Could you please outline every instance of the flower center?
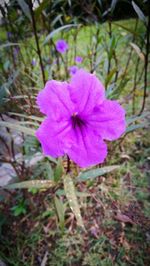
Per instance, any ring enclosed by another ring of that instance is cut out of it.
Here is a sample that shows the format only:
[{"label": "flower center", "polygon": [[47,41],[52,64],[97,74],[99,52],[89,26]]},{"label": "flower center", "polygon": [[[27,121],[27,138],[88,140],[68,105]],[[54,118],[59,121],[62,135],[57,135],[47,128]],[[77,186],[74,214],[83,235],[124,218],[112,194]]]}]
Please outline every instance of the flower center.
[{"label": "flower center", "polygon": [[80,128],[84,126],[85,125],[85,121],[81,119],[77,113],[73,113],[71,117],[72,124],[73,128],[80,127]]}]

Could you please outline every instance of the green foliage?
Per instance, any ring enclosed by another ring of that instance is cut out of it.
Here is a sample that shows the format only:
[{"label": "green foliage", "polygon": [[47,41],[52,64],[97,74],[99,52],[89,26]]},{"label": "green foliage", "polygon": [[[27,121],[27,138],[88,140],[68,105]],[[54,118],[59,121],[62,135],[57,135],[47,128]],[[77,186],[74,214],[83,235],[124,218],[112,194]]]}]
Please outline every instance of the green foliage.
[{"label": "green foliage", "polygon": [[32,20],[29,7],[27,3],[23,0],[17,0],[17,1],[25,15],[27,16],[30,21]]},{"label": "green foliage", "polygon": [[14,205],[11,209],[13,213],[14,216],[18,216],[21,215],[26,214],[27,210],[26,209],[26,202],[24,200],[20,200],[17,205]]},{"label": "green foliage", "polygon": [[59,221],[60,228],[63,229],[64,229],[65,221],[65,207],[62,201],[56,196],[55,195],[54,201],[58,217]]},{"label": "green foliage", "polygon": [[63,174],[63,170],[62,161],[60,158],[57,163],[56,167],[54,171],[54,177],[53,177],[55,182],[58,183],[56,182],[60,181],[61,178]]}]

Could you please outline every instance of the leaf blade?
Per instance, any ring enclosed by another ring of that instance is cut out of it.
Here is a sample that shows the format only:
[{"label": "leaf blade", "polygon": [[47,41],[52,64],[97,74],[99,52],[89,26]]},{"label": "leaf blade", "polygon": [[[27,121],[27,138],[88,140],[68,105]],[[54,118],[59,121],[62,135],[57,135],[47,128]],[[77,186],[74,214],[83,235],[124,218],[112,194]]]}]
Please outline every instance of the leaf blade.
[{"label": "leaf blade", "polygon": [[82,172],[78,175],[77,180],[80,181],[85,181],[91,179],[93,179],[99,176],[103,175],[119,168],[120,168],[120,165],[112,165],[114,166],[109,166],[101,168],[99,168],[92,170],[94,169],[84,172]]},{"label": "leaf blade", "polygon": [[55,34],[56,34],[65,29],[73,27],[76,27],[80,24],[67,24],[69,25],[65,25],[58,28],[54,30],[49,34],[47,35],[43,43],[44,46]]},{"label": "leaf blade", "polygon": [[143,62],[145,61],[145,57],[140,48],[134,43],[130,42],[130,44],[139,57]]},{"label": "leaf blade", "polygon": [[26,17],[31,21],[32,21],[32,20],[29,7],[27,3],[23,0],[17,0],[18,3]]},{"label": "leaf blade", "polygon": [[127,128],[125,133],[127,133],[137,130],[137,129],[146,128],[148,127],[147,123],[142,123],[140,124],[132,125]]},{"label": "leaf blade", "polygon": [[134,1],[132,1],[132,5],[140,20],[141,19],[145,24],[146,22],[146,18],[143,12],[139,7]]},{"label": "leaf blade", "polygon": [[32,180],[28,181],[24,181],[16,183],[10,184],[7,185],[2,188],[11,189],[25,189],[38,188],[36,189],[48,188],[52,187],[56,184],[51,180]]},{"label": "leaf blade", "polygon": [[31,128],[23,126],[16,124],[18,125],[14,124],[13,124],[9,122],[4,121],[0,121],[0,126],[8,127],[8,128],[16,130],[24,133],[28,135],[35,136],[35,130]]},{"label": "leaf blade", "polygon": [[75,188],[72,178],[68,175],[66,176],[64,176],[64,188],[66,195],[67,198],[71,209],[73,212],[76,218],[77,222],[77,223],[81,228],[85,230],[85,229],[82,218],[79,205],[78,202],[75,190]]},{"label": "leaf blade", "polygon": [[55,195],[54,200],[55,205],[59,220],[61,226],[63,227],[65,222],[65,210],[63,202],[56,196]]}]

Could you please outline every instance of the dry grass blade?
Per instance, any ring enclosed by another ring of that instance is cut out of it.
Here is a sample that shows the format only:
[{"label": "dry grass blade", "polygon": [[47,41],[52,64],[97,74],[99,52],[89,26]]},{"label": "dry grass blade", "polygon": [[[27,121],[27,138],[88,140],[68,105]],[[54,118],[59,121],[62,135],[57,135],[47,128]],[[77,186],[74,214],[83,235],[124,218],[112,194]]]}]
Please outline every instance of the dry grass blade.
[{"label": "dry grass blade", "polygon": [[136,44],[131,42],[130,44],[135,51],[139,57],[143,62],[145,61],[145,57],[141,50]]},{"label": "dry grass blade", "polygon": [[41,266],[45,266],[47,262],[48,258],[48,251],[46,251],[42,261]]}]

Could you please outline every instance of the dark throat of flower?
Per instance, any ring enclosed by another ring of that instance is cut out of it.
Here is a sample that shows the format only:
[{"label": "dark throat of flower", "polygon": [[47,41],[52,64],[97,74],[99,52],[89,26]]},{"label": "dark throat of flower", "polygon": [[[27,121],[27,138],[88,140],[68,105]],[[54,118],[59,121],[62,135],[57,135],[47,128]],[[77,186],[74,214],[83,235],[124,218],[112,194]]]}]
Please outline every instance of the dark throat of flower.
[{"label": "dark throat of flower", "polygon": [[84,126],[85,126],[85,121],[84,120],[80,118],[80,116],[75,113],[71,116],[71,119],[72,125],[74,129],[78,127],[80,128]]}]

